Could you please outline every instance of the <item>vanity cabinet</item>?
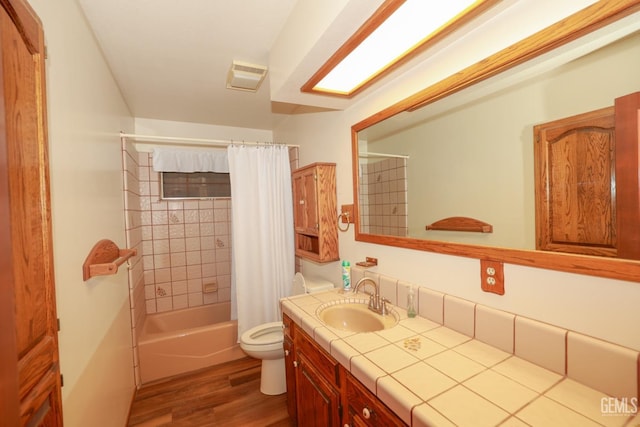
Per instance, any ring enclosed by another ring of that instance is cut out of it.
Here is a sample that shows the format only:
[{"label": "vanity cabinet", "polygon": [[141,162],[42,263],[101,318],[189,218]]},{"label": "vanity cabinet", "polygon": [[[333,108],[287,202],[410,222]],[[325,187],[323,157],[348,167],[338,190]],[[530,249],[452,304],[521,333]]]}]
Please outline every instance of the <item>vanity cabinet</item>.
[{"label": "vanity cabinet", "polygon": [[302,427],[311,426],[324,427],[341,425],[342,408],[341,404],[339,364],[313,341],[308,335],[301,330],[297,328],[295,341],[297,366],[296,379],[297,416],[298,426]]},{"label": "vanity cabinet", "polygon": [[[284,333],[284,342],[287,384],[287,399],[290,417],[300,427],[316,426],[320,427],[339,426],[402,426],[406,425],[372,393],[368,390],[287,316],[283,315]],[[295,402],[295,408],[291,408],[290,404]]]},{"label": "vanity cabinet", "polygon": [[336,186],[335,164],[329,163],[314,163],[298,169],[292,173],[294,213],[295,243],[295,255],[321,263],[339,260],[338,248]]},{"label": "vanity cabinet", "polygon": [[400,419],[389,409],[372,393],[350,374],[348,374],[346,380],[346,415],[345,426],[355,427],[364,426],[378,427],[379,426],[406,426],[406,424]]}]

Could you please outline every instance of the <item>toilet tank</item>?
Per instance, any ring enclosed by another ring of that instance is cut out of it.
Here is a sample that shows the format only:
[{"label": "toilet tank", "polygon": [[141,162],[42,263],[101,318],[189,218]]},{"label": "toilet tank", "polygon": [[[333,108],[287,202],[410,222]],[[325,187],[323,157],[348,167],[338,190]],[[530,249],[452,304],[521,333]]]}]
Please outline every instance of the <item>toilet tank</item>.
[{"label": "toilet tank", "polygon": [[292,295],[300,295],[306,293],[312,293],[321,292],[333,289],[334,287],[333,283],[321,278],[313,277],[304,277],[301,273],[297,272],[293,278]]}]

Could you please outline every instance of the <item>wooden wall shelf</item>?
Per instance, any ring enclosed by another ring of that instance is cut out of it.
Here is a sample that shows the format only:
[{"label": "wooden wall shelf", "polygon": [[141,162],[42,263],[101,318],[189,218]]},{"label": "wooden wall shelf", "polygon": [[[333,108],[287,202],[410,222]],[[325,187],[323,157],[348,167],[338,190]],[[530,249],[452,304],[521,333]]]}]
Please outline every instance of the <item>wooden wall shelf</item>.
[{"label": "wooden wall shelf", "polygon": [[136,249],[121,249],[113,242],[107,239],[103,239],[96,243],[87,257],[83,265],[83,280],[86,281],[95,276],[104,275],[112,275],[117,273],[119,266],[126,262],[130,258],[137,254]]},{"label": "wooden wall shelf", "polygon": [[435,222],[426,226],[426,230],[462,231],[471,232],[492,233],[493,229],[492,225],[469,217],[450,217]]}]

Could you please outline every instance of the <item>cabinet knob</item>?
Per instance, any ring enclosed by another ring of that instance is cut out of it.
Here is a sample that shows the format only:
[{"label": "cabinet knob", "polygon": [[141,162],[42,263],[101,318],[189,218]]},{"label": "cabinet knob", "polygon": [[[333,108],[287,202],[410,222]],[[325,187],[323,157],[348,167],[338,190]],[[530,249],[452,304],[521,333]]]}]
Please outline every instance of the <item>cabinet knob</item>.
[{"label": "cabinet knob", "polygon": [[290,353],[289,350],[284,350],[284,352],[285,356],[289,356]]},{"label": "cabinet knob", "polygon": [[296,369],[298,366],[298,362],[297,361],[293,361],[293,365]]},{"label": "cabinet knob", "polygon": [[363,418],[368,419],[370,419],[372,411],[369,408],[365,407],[364,407],[362,411],[362,414]]}]

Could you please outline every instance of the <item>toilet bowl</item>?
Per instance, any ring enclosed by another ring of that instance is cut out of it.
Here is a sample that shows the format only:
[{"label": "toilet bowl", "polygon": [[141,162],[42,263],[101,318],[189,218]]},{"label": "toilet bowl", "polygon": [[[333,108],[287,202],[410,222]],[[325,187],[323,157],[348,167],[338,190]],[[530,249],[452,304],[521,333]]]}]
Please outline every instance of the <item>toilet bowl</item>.
[{"label": "toilet bowl", "polygon": [[[262,360],[260,392],[267,395],[278,395],[286,392],[286,380],[283,343],[284,339],[282,322],[277,321],[258,325],[244,332],[240,338],[240,347],[247,355]],[[296,295],[326,291],[334,288],[333,284],[323,279],[304,278],[300,272],[295,274],[292,285],[292,295]]]},{"label": "toilet bowl", "polygon": [[277,395],[286,392],[286,379],[284,384],[280,379],[285,377],[284,351],[283,348],[283,326],[282,322],[269,322],[271,323],[262,324],[248,330],[242,334],[240,344],[242,350],[248,355],[254,358],[262,359],[260,391],[264,394],[269,395]]}]

